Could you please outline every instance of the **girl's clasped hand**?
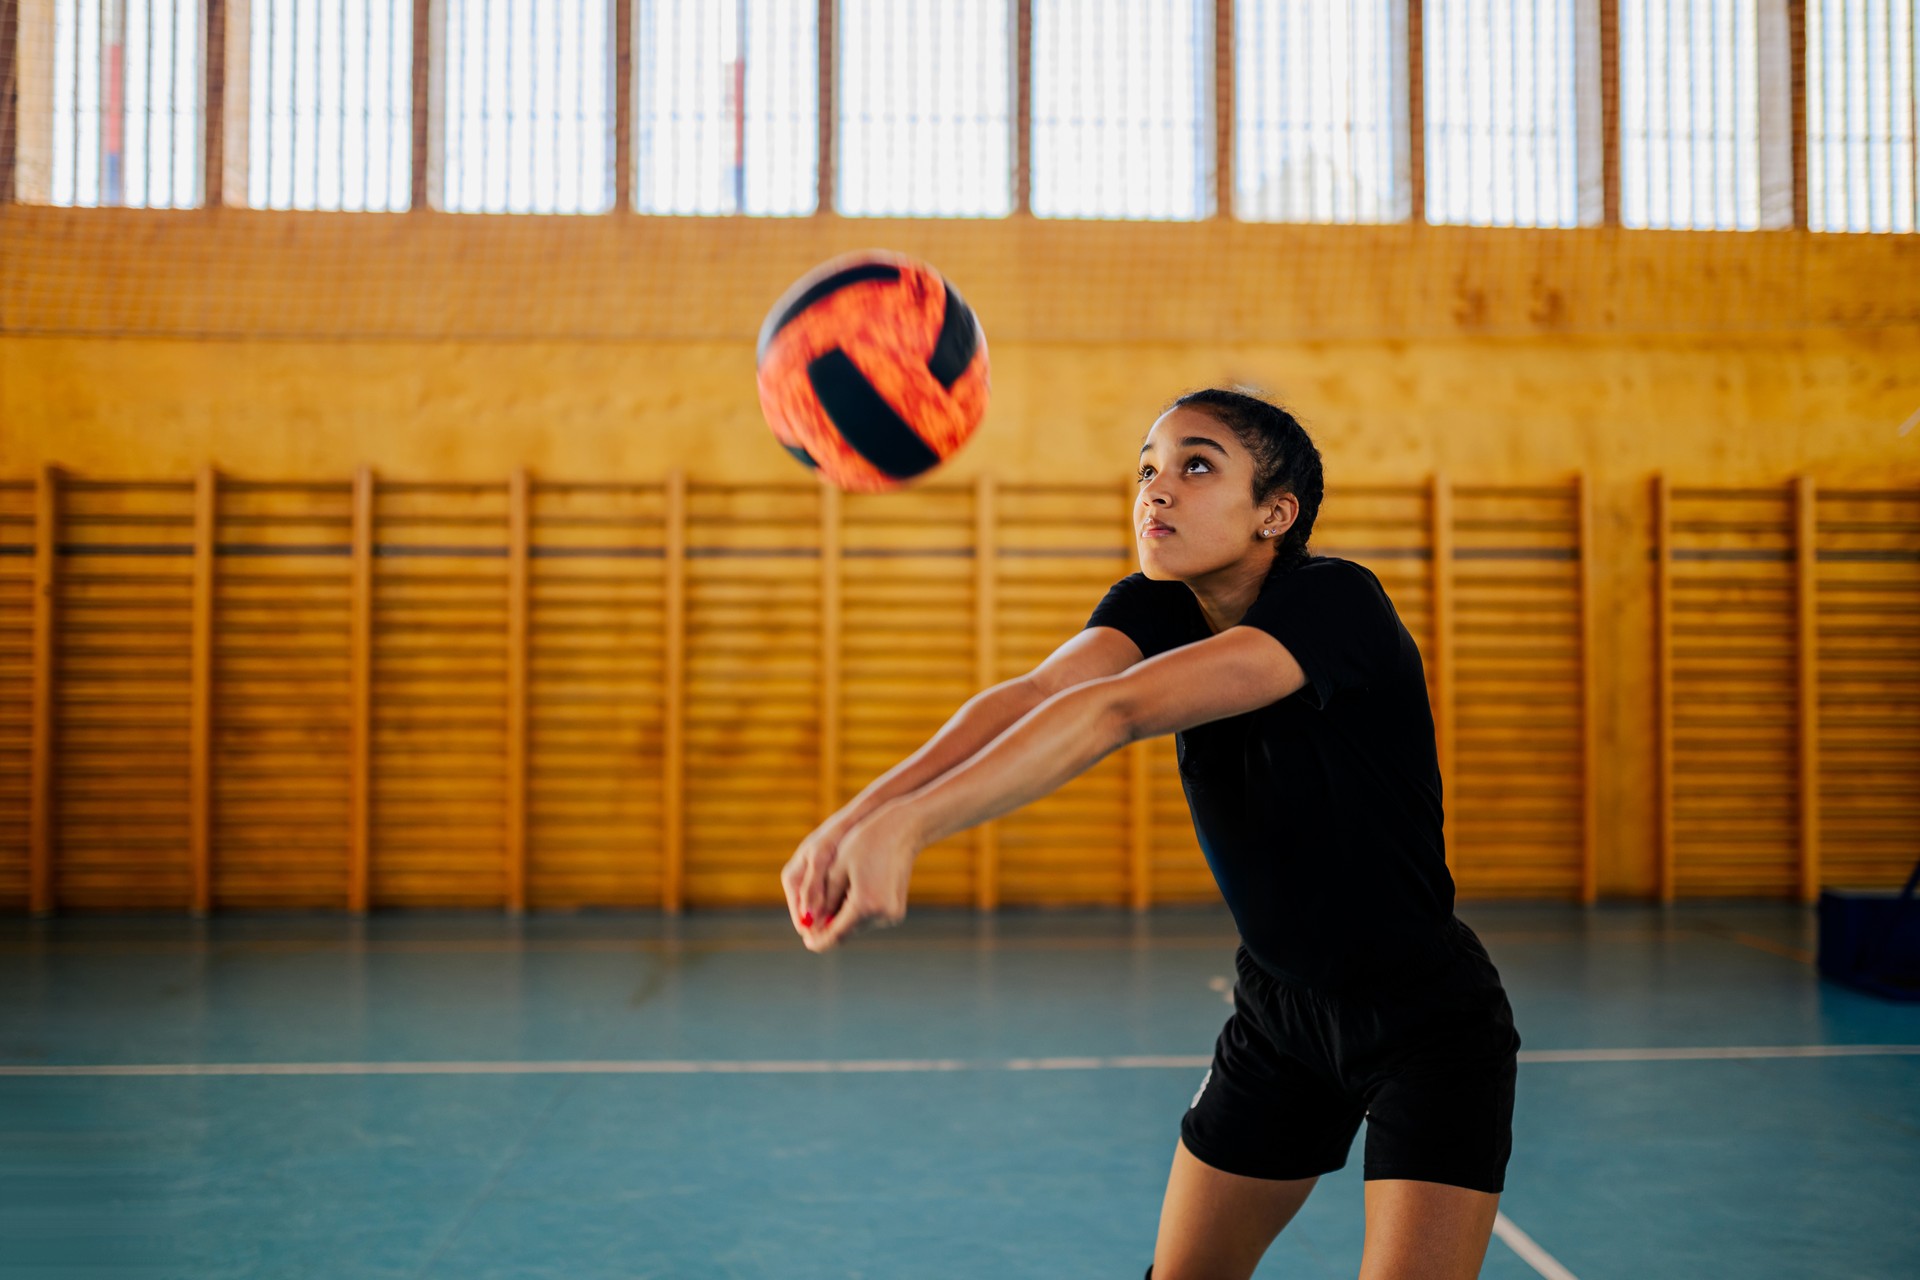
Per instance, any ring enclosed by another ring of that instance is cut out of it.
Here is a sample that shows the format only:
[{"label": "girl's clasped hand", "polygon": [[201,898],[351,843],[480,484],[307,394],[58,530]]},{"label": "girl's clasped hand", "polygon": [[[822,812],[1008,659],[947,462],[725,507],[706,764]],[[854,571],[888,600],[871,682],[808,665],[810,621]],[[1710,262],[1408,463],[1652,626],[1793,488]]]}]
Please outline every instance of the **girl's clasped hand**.
[{"label": "girl's clasped hand", "polygon": [[780,875],[793,922],[807,948],[816,952],[829,950],[854,932],[897,925],[905,918],[911,873],[921,845],[912,825],[898,807],[883,805],[858,821],[830,820],[805,838]]}]

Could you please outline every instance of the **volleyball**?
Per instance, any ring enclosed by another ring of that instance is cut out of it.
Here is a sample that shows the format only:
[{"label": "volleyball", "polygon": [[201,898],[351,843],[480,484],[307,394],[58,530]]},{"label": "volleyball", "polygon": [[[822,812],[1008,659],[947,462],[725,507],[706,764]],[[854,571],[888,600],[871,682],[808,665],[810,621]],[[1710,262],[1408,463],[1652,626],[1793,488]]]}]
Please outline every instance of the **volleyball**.
[{"label": "volleyball", "polygon": [[830,260],[801,277],[774,304],[760,330],[757,352],[757,387],[762,411],[776,440],[800,462],[843,491],[882,492],[900,488],[949,459],[978,429],[989,399],[989,364],[984,334],[975,315],[949,281],[928,264],[898,253],[871,249]]}]

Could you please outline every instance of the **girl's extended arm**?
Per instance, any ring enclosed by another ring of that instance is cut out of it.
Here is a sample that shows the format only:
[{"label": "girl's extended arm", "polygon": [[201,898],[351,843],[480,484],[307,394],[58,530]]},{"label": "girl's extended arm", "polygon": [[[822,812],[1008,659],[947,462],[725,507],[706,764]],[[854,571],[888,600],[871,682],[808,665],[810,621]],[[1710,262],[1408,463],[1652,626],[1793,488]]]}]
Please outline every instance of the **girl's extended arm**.
[{"label": "girl's extended arm", "polygon": [[1050,696],[964,764],[917,791],[889,803],[887,809],[918,848],[1046,796],[1121,746],[1265,706],[1299,690],[1307,680],[1294,656],[1265,631],[1237,625],[1213,637],[1162,653],[1116,675],[1081,683]]},{"label": "girl's extended arm", "polygon": [[952,834],[1001,815],[1048,794],[1122,746],[1267,706],[1303,688],[1307,677],[1293,654],[1268,632],[1249,626],[1233,626],[1214,636],[1163,652],[1115,675],[1089,680],[1051,694],[967,761],[919,789],[883,803],[845,835],[835,860],[793,872],[788,899],[828,904],[834,910],[825,927],[811,934],[795,918],[810,951],[830,950],[859,925],[903,920],[912,867],[920,850]]},{"label": "girl's extended arm", "polygon": [[1026,674],[990,687],[970,698],[924,746],[866,786],[823,825],[826,830],[845,830],[890,800],[907,795],[935,781],[963,763],[1053,694],[1078,684],[1119,673],[1140,660],[1140,651],[1129,638],[1110,628],[1094,626],[1072,636]]},{"label": "girl's extended arm", "polygon": [[804,932],[813,921],[831,911],[837,899],[826,898],[830,870],[836,859],[840,839],[872,814],[918,793],[959,767],[1055,693],[1081,683],[1113,675],[1140,660],[1140,649],[1120,631],[1102,626],[1082,629],[1024,676],[987,688],[968,700],[924,746],[873,781],[804,839],[782,871],[781,879],[795,928]]}]

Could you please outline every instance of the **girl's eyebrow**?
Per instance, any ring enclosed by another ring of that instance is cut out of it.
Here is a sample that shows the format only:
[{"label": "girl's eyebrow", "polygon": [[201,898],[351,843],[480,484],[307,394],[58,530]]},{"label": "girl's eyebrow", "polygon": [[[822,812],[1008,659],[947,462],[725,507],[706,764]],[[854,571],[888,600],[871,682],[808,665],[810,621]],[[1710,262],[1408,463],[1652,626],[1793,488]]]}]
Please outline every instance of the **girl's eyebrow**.
[{"label": "girl's eyebrow", "polygon": [[[1195,436],[1187,436],[1178,442],[1180,447],[1189,446],[1206,446],[1214,449],[1224,457],[1230,456],[1223,446],[1210,438]],[[1145,454],[1149,446],[1143,443],[1140,450],[1141,455]]]}]

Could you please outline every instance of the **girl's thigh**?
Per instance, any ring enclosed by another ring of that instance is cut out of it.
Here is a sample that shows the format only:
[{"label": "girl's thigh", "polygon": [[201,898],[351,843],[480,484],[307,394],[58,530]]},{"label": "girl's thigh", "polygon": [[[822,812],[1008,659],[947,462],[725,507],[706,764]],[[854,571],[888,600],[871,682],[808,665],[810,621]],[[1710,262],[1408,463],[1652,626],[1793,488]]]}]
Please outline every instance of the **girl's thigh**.
[{"label": "girl's thigh", "polygon": [[1297,1212],[1317,1182],[1317,1176],[1291,1180],[1273,1180],[1230,1173],[1205,1164],[1178,1141],[1160,1217],[1153,1264],[1148,1273],[1152,1280],[1248,1280],[1272,1241]]}]

